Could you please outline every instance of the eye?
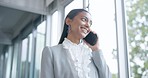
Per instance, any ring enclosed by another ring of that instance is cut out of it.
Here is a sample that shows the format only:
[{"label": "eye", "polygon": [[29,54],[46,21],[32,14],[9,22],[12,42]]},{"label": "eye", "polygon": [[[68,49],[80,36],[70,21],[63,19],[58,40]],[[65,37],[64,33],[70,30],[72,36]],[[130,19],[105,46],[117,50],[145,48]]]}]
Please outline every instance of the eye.
[{"label": "eye", "polygon": [[87,18],[81,18],[81,19],[83,22],[87,22],[88,21]]},{"label": "eye", "polygon": [[90,25],[88,26],[91,27],[92,23],[91,19],[90,22],[87,17],[83,17],[83,18],[80,19],[84,22],[86,22]]},{"label": "eye", "polygon": [[90,21],[89,25],[90,23],[90,28],[92,25],[92,21]]}]

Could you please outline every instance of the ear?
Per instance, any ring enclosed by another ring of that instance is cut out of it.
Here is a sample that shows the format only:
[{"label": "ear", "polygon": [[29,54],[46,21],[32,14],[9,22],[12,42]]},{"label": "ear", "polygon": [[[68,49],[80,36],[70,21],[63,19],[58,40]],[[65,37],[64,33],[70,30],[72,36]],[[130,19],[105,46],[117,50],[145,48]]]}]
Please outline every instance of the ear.
[{"label": "ear", "polygon": [[66,21],[65,21],[67,25],[71,25],[71,21],[73,21],[69,18],[66,18]]}]

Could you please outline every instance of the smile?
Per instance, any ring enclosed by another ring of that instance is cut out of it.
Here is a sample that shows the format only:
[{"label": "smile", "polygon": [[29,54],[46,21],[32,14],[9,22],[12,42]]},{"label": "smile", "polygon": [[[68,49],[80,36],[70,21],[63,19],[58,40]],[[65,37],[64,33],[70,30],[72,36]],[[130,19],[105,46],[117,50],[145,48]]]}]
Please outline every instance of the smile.
[{"label": "smile", "polygon": [[82,31],[86,34],[88,33],[88,29],[84,27],[81,27]]}]

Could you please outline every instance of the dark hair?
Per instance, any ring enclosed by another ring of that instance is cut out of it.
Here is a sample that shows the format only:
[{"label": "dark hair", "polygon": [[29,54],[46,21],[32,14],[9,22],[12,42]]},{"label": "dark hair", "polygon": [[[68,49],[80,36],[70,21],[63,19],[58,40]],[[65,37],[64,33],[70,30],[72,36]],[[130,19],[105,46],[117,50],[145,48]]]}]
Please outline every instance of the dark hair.
[{"label": "dark hair", "polygon": [[68,14],[65,19],[63,31],[60,39],[59,44],[61,44],[64,40],[65,36],[66,38],[68,34],[67,30],[68,32],[68,25],[66,23],[66,18],[68,18],[73,19],[78,13],[82,12],[86,12],[90,13],[84,9],[74,9],[72,10],[68,13]]}]

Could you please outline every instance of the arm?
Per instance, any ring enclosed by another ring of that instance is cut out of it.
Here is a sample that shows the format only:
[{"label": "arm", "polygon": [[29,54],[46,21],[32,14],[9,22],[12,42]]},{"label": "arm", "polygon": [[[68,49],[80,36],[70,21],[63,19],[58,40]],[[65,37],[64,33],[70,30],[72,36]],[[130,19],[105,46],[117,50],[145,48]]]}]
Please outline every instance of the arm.
[{"label": "arm", "polygon": [[98,71],[98,74],[99,78],[111,78],[111,74],[109,69],[106,63],[102,53],[101,51],[94,51],[96,52],[92,52],[92,58],[96,67]]},{"label": "arm", "polygon": [[[99,47],[99,38],[94,46],[93,44],[93,46],[88,43],[85,41],[84,41],[89,47],[90,49],[91,47],[92,53],[92,59],[97,69],[99,78],[111,78],[111,74],[109,69],[106,63],[102,53]],[[93,33],[97,35],[94,31]]]},{"label": "arm", "polygon": [[50,47],[45,47],[43,50],[42,54],[41,65],[41,78],[54,78],[53,65],[53,59],[52,56],[53,58],[52,53],[49,48]]}]

